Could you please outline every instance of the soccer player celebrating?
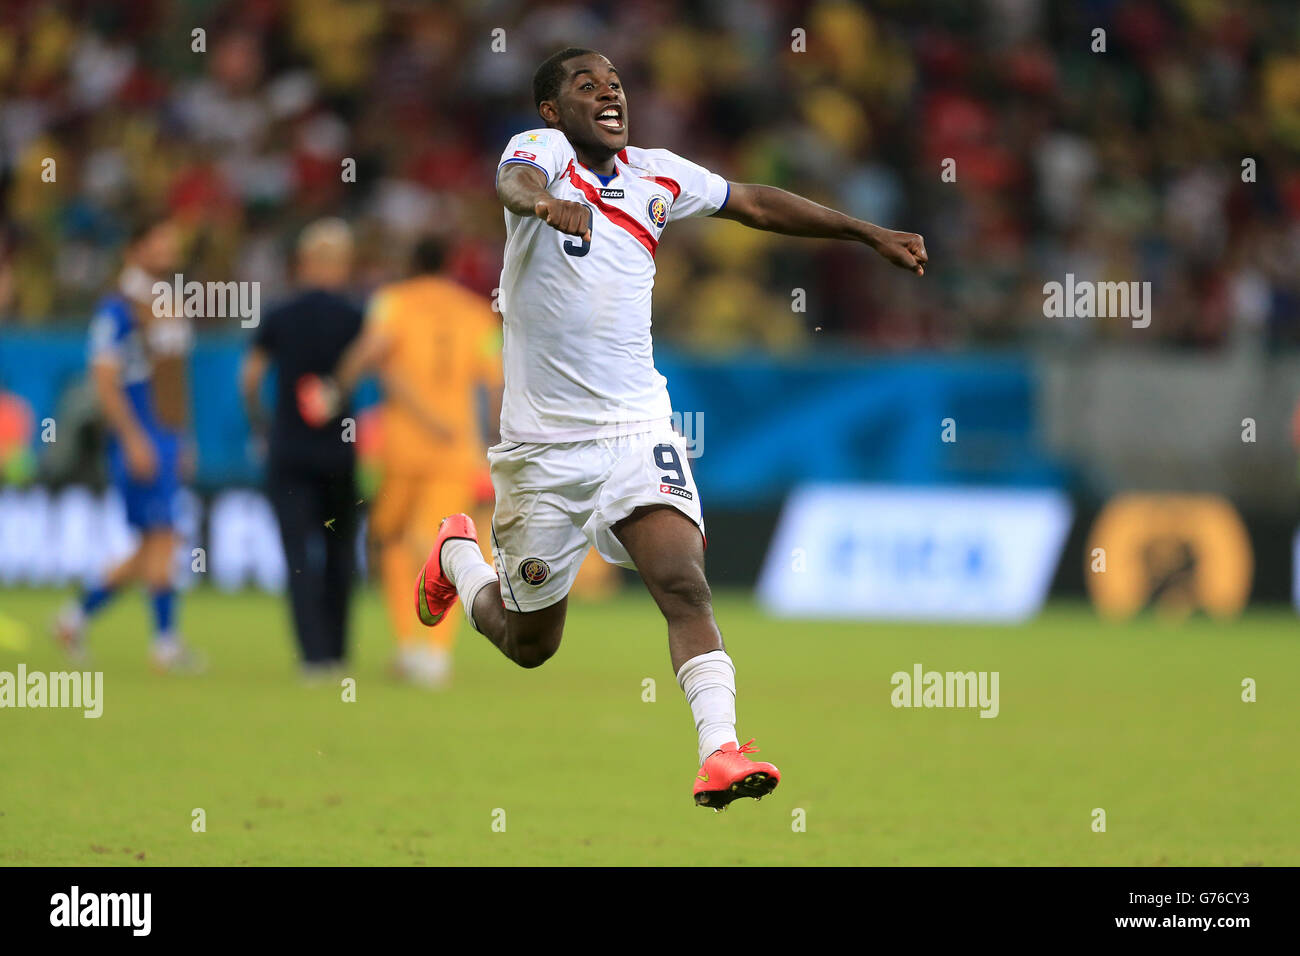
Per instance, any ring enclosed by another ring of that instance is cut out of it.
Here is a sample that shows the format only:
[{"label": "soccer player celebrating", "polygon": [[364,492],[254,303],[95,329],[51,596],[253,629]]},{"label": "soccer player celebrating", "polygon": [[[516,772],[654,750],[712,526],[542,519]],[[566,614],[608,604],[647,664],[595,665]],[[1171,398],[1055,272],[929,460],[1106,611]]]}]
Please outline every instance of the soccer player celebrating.
[{"label": "soccer player celebrating", "polygon": [[560,646],[570,585],[589,543],[609,562],[636,568],[666,619],[671,663],[695,718],[701,765],[693,787],[696,804],[721,810],[738,797],[760,798],[775,789],[780,773],[771,763],[751,761],[735,730],[735,671],[713,616],[704,569],[704,525],[684,442],[669,426],[671,408],[665,380],[653,366],[650,307],[657,245],[668,221],[709,214],[775,233],[863,242],[890,262],[921,275],[928,260],[921,235],[886,230],[773,187],[733,183],[667,150],[628,146],[628,103],[617,70],[606,57],[588,49],[568,48],[546,59],[533,78],[534,100],[546,127],[517,134],[506,147],[498,169],[497,193],[505,209],[507,235],[500,303],[504,321],[504,393],[500,443],[488,452],[497,501],[492,530],[495,571],[479,553],[474,525],[465,514],[447,518],[416,586],[421,621],[437,625],[459,595],[469,622],[514,662],[531,669],[547,661]]},{"label": "soccer player celebrating", "polygon": [[155,306],[154,281],[170,275],[180,254],[177,225],[164,219],[145,222],[130,237],[117,290],[102,300],[91,322],[89,337],[90,366],[94,390],[111,434],[109,446],[109,474],[125,505],[127,521],[141,536],[134,552],[61,612],[56,622],[56,636],[74,658],[83,655],[85,622],[105,607],[123,585],[139,580],[149,589],[154,628],[151,658],[154,669],[166,672],[190,672],[202,669],[201,659],[181,643],[175,629],[175,591],[172,579],[176,544],[175,527],[189,400],[185,370],[194,335],[188,318]]}]

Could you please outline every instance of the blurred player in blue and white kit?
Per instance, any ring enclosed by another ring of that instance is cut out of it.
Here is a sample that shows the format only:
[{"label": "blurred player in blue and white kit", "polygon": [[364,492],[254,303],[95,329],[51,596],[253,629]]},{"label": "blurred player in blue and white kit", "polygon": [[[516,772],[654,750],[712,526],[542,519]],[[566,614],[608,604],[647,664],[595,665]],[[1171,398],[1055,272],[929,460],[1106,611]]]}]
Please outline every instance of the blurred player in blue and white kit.
[{"label": "blurred player in blue and white kit", "polygon": [[88,359],[93,387],[110,434],[108,452],[110,481],[123,500],[128,524],[141,536],[134,552],[62,610],[56,622],[56,636],[68,651],[79,658],[84,652],[86,622],[104,608],[123,587],[138,580],[148,591],[154,626],[151,664],[160,671],[193,671],[202,668],[199,659],[180,642],[176,629],[176,593],[173,581],[173,561],[176,549],[175,528],[188,421],[187,365],[194,332],[185,315],[170,315],[170,297],[155,297],[154,281],[170,279],[179,259],[179,232],[168,220],[152,220],[136,229],[129,239],[117,288],[100,302],[90,325]]}]

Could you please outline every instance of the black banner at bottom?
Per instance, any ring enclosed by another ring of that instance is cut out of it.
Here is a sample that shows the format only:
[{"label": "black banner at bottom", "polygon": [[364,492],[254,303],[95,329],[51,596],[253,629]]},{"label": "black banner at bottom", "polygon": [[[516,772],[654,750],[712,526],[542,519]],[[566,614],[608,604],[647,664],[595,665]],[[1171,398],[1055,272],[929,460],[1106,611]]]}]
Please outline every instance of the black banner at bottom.
[{"label": "black banner at bottom", "polygon": [[552,869],[541,872],[494,869],[178,869],[136,870],[36,868],[0,870],[0,912],[6,940],[76,935],[79,942],[145,940],[232,942],[283,936],[297,943],[363,941],[415,930],[435,944],[443,934],[463,935],[467,927],[491,944],[515,932],[535,938],[539,928],[590,931],[592,921],[624,923],[630,936],[642,938],[651,924],[664,939],[707,932],[718,943],[785,926],[804,934],[845,926],[856,934],[921,932],[919,939],[1022,940],[1132,936],[1145,942],[1208,940],[1224,945],[1258,930],[1280,932],[1287,924],[1296,872],[1286,869],[821,869]]}]

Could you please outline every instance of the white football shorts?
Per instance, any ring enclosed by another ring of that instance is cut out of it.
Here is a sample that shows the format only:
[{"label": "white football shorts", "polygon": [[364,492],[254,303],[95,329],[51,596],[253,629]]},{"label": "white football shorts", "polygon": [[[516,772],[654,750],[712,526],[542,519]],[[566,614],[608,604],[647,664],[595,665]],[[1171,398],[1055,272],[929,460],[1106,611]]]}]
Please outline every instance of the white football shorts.
[{"label": "white football shorts", "polygon": [[653,430],[635,434],[563,443],[500,443],[487,451],[496,498],[491,541],[505,608],[525,612],[549,607],[567,596],[590,546],[608,562],[633,569],[631,557],[610,529],[640,506],[661,504],[677,508],[705,533],[698,491],[690,469],[686,441],[666,422]]}]

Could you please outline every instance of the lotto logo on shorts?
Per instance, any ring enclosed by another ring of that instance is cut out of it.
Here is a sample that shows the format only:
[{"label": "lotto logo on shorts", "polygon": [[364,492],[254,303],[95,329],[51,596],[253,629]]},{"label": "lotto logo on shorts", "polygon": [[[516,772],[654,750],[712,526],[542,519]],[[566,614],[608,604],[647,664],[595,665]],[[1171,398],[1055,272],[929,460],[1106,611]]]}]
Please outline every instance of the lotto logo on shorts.
[{"label": "lotto logo on shorts", "polygon": [[532,557],[521,562],[519,569],[519,575],[524,582],[532,586],[539,586],[548,578],[550,569],[547,563],[540,558]]},{"label": "lotto logo on shorts", "polygon": [[693,496],[692,492],[683,488],[661,483],[660,488],[661,493],[666,493],[676,495],[687,500],[692,500]]}]

